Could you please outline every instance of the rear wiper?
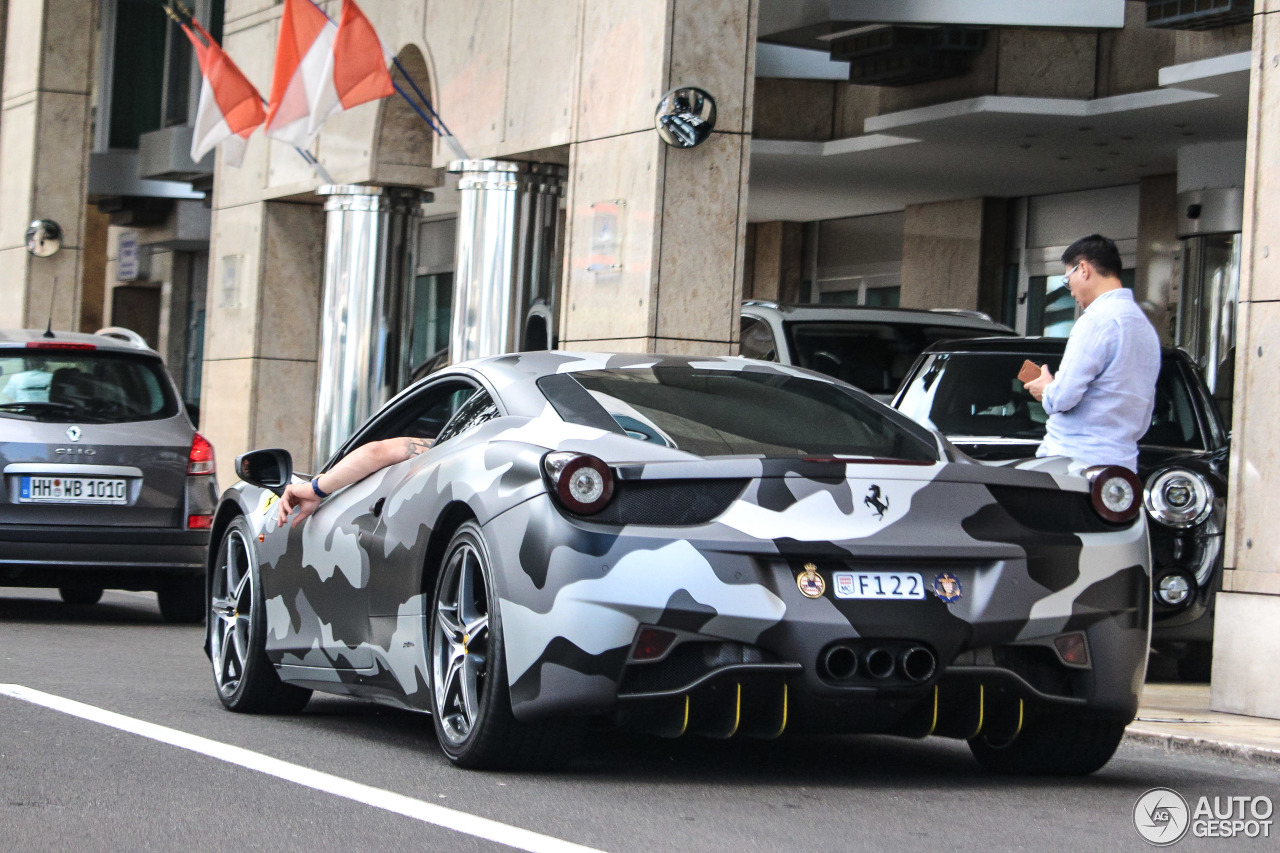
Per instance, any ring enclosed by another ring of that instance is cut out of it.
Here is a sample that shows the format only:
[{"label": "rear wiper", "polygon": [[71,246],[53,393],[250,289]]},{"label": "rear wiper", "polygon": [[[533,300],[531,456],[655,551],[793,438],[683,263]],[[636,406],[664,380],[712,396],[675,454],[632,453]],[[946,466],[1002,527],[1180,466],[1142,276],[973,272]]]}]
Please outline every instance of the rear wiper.
[{"label": "rear wiper", "polygon": [[25,402],[17,402],[0,404],[0,411],[19,411],[29,409],[52,409],[60,411],[75,411],[76,407],[66,403],[46,401],[29,401]]}]

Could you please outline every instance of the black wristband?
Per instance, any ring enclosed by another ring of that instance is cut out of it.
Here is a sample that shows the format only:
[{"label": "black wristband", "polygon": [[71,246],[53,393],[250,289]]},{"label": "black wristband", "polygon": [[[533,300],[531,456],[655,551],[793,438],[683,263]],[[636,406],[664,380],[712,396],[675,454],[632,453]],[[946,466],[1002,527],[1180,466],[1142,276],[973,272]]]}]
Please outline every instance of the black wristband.
[{"label": "black wristband", "polygon": [[315,495],[320,498],[323,499],[328,497],[328,493],[321,490],[318,485],[318,481],[319,477],[317,476],[311,480],[311,486]]}]

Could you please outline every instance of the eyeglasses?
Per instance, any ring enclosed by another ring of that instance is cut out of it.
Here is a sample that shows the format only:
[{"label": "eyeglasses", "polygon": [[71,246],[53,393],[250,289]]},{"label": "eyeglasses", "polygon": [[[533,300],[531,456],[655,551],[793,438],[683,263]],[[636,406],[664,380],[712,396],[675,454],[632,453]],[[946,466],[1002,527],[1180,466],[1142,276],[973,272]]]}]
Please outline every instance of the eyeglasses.
[{"label": "eyeglasses", "polygon": [[1068,288],[1071,277],[1083,262],[1079,262],[1061,277],[1061,285]]}]

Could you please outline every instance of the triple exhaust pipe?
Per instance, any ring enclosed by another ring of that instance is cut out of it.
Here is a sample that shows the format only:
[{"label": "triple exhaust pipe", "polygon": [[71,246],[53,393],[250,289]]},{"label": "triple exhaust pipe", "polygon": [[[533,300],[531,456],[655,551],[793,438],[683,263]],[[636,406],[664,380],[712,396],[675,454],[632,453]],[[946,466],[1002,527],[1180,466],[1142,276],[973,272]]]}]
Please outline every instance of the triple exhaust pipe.
[{"label": "triple exhaust pipe", "polygon": [[851,643],[836,643],[824,651],[820,657],[821,671],[833,681],[847,681],[862,673],[874,680],[886,680],[897,674],[912,683],[923,683],[932,677],[937,667],[937,658],[931,650],[922,646],[910,645],[895,654],[893,649],[882,646],[873,646],[861,649]]}]

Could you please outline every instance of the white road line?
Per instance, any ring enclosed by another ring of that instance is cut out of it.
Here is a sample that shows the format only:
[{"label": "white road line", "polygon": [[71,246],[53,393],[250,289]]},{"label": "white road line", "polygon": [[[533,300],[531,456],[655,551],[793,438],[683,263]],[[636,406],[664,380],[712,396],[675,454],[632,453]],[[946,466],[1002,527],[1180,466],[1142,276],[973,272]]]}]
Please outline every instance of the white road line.
[{"label": "white road line", "polygon": [[601,853],[595,849],[373,787],[230,745],[15,684],[0,684],[0,694],[201,754],[294,783],[455,831],[533,853]]}]

